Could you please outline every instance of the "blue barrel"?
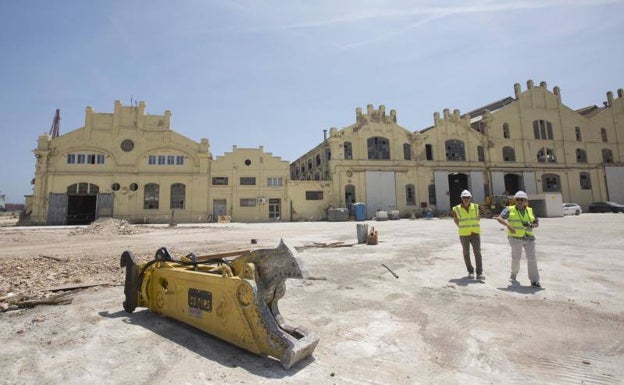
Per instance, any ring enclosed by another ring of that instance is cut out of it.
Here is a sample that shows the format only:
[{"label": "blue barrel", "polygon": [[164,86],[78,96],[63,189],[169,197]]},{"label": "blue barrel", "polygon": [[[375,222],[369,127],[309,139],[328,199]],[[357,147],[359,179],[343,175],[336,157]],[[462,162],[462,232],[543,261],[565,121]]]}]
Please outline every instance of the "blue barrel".
[{"label": "blue barrel", "polygon": [[355,203],[352,205],[353,211],[354,216],[356,221],[362,221],[366,220],[366,205],[361,202],[357,202],[359,203]]}]

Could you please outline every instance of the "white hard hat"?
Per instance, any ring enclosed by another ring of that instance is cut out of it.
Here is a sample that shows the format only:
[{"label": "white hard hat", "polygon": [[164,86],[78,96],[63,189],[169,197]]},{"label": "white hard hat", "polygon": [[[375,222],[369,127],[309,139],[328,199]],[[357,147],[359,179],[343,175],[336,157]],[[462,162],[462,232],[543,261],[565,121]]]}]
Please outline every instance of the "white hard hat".
[{"label": "white hard hat", "polygon": [[472,194],[467,190],[463,190],[461,193],[460,197],[472,197]]},{"label": "white hard hat", "polygon": [[521,198],[525,199],[529,199],[528,198],[527,194],[523,191],[517,191],[515,195],[514,196],[515,199]]}]

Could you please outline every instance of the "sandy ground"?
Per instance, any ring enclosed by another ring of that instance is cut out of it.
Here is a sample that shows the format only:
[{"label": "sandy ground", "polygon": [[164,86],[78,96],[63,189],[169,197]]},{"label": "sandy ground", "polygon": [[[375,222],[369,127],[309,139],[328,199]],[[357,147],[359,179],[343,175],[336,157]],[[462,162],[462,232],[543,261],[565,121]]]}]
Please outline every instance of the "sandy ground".
[{"label": "sandy ground", "polygon": [[[7,310],[0,314],[0,384],[330,384],[620,384],[624,382],[624,214],[583,214],[579,216],[542,219],[537,233],[539,266],[544,289],[530,288],[523,259],[518,286],[508,282],[510,260],[506,234],[495,220],[482,220],[482,243],[486,281],[467,280],[455,227],[451,219],[366,222],[380,231],[378,246],[357,245],[356,223],[294,223],[149,226],[23,228],[0,225],[0,297],[9,295],[45,298],[50,287],[73,284],[110,283],[70,292],[71,304]],[[251,238],[258,239],[257,247],[276,247],[281,237],[295,247],[336,242],[355,245],[341,248],[311,247],[298,252],[313,279],[288,281],[286,296],[280,302],[281,313],[291,325],[302,325],[322,338],[313,355],[287,371],[276,361],[249,353],[176,321],[156,315],[141,307],[131,315],[123,311],[123,270],[118,267],[120,254],[129,249],[142,260],[150,259],[158,247],[167,246],[177,257],[192,252],[203,254],[249,248]],[[381,263],[391,268],[400,278],[395,278]]]}]

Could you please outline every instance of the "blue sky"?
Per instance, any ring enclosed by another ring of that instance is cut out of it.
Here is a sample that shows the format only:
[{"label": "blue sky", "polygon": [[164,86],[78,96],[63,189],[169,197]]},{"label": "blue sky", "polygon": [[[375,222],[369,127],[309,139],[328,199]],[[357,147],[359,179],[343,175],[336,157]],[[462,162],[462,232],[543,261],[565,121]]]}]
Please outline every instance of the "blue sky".
[{"label": "blue sky", "polygon": [[37,136],[50,130],[56,108],[61,110],[61,135],[84,126],[84,109],[90,105],[98,112],[112,112],[115,99],[129,106],[134,100],[145,100],[149,114],[163,114],[166,109],[172,110],[172,129],[196,141],[208,137],[214,157],[231,150],[233,145],[263,149],[291,162],[322,141],[324,129],[345,127],[355,122],[355,109],[371,104],[397,110],[398,124],[414,132],[431,126],[433,113],[447,108],[464,113],[513,94],[513,84],[546,81],[549,89],[559,85],[564,103],[574,109],[604,102],[606,92],[624,88],[623,72],[624,0],[427,0],[384,1],[216,0],[90,1],[2,0],[0,4],[0,190],[10,202],[23,203],[23,195],[31,194]]}]

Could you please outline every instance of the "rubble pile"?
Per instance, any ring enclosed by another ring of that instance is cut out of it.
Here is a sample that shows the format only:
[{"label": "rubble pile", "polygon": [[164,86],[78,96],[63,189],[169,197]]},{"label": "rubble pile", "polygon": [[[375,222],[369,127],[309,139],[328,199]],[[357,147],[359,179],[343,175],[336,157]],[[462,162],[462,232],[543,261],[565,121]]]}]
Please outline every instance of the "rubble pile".
[{"label": "rubble pile", "polygon": [[7,310],[7,304],[19,300],[36,298],[42,299],[57,295],[60,290],[49,290],[56,287],[88,285],[96,283],[105,283],[109,285],[121,285],[124,279],[123,272],[118,266],[119,260],[117,256],[106,257],[97,259],[82,257],[65,257],[41,255],[37,258],[27,258],[5,257],[0,260],[0,312]]},{"label": "rubble pile", "polygon": [[143,228],[129,224],[125,219],[117,219],[108,217],[110,218],[101,218],[93,222],[88,226],[77,229],[67,234],[70,236],[83,235],[87,234],[92,235],[128,235],[137,234],[145,232]]}]

